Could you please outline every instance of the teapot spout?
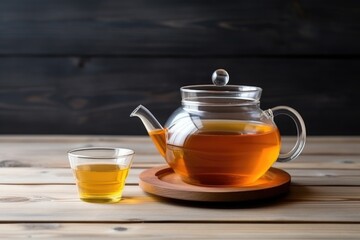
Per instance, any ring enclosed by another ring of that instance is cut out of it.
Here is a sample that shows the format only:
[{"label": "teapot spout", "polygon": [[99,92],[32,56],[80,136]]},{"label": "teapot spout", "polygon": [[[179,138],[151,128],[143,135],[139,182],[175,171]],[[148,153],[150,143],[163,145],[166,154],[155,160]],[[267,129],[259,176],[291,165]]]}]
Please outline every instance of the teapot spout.
[{"label": "teapot spout", "polygon": [[148,133],[155,145],[160,154],[164,157],[165,157],[166,142],[166,138],[165,136],[166,132],[165,130],[160,124],[150,111],[145,107],[141,105],[140,105],[130,114],[130,118],[135,116],[140,118],[146,129]]},{"label": "teapot spout", "polygon": [[157,120],[153,115],[147,108],[142,105],[139,105],[130,115],[130,117],[134,117],[135,116],[140,118],[143,123],[145,127],[149,134],[151,131],[158,130],[163,130],[163,128]]}]

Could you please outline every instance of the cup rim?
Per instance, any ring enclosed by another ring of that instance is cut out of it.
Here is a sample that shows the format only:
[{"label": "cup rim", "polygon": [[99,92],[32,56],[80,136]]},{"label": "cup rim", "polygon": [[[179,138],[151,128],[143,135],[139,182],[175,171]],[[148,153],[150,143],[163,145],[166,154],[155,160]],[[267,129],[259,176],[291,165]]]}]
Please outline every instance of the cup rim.
[{"label": "cup rim", "polygon": [[[134,150],[128,148],[116,147],[83,147],[79,148],[76,148],[72,149],[67,152],[68,156],[80,158],[95,159],[113,159],[117,157],[124,157],[134,155]],[[110,157],[108,156],[95,156],[76,154],[75,152],[79,151],[83,151],[86,150],[123,150],[127,151],[125,153]]]}]

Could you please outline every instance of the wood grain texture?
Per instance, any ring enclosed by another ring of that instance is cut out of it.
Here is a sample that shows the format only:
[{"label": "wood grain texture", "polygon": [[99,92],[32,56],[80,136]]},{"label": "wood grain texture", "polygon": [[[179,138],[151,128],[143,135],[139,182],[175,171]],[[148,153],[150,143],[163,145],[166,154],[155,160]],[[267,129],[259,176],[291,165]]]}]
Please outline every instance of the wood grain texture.
[{"label": "wood grain texture", "polygon": [[[295,161],[276,165],[281,166],[292,176],[292,180],[289,193],[276,199],[249,203],[239,203],[222,205],[174,201],[145,194],[138,185],[138,176],[144,170],[164,163],[160,158],[149,162],[157,154],[148,137],[128,136],[60,136],[2,135],[0,139],[0,160],[4,157],[11,158],[15,161],[0,161],[0,238],[73,239],[87,239],[91,238],[112,239],[126,238],[131,239],[170,239],[175,237],[181,239],[358,239],[360,232],[360,179],[359,136],[347,137],[309,137],[304,153]],[[65,151],[73,146],[82,146],[87,144],[92,145],[102,144],[111,145],[128,144],[138,151],[139,162],[134,165],[125,187],[122,201],[116,204],[97,204],[87,203],[80,200],[68,166]],[[290,147],[295,138],[287,137],[283,139],[285,147]]]},{"label": "wood grain texture", "polygon": [[[61,168],[69,168],[69,164],[67,156],[67,151],[74,148],[97,146],[96,147],[104,146],[111,147],[124,147],[133,149],[135,153],[133,164],[137,167],[151,167],[165,163],[148,136],[123,136],[85,135],[74,135],[70,136],[60,135],[2,135],[0,138],[0,167],[12,167]],[[338,136],[336,137],[317,137],[311,136],[307,138],[307,143],[301,155],[296,160],[286,163],[276,163],[275,166],[280,168],[291,169],[360,169],[360,138],[355,136],[351,137]],[[295,141],[294,137],[282,137],[282,144],[284,149],[288,149],[292,147]]]},{"label": "wood grain texture", "polygon": [[[139,119],[129,117],[130,113],[141,103],[149,108],[163,125],[170,116],[181,104],[180,87],[186,85],[211,83],[211,74],[215,69],[224,68],[230,72],[230,84],[256,85],[264,88],[261,100],[261,109],[266,109],[281,105],[287,105],[296,109],[304,119],[309,135],[356,135],[360,133],[357,123],[360,119],[360,112],[355,110],[357,106],[357,92],[352,86],[357,82],[360,75],[360,60],[338,59],[286,59],[269,58],[265,59],[251,58],[205,58],[201,59],[185,58],[91,58],[85,59],[73,57],[55,58],[32,57],[28,58],[0,58],[0,133],[7,134],[100,134],[145,135],[146,131]],[[275,119],[283,135],[294,135],[296,129],[291,121],[285,117],[279,117]]]},{"label": "wood grain texture", "polygon": [[285,198],[272,201],[250,204],[239,203],[232,205],[214,206],[202,204],[181,203],[159,199],[145,194],[138,186],[126,186],[123,193],[123,200],[116,204],[94,204],[83,202],[78,198],[76,186],[72,185],[0,185],[0,222],[55,222],[59,221],[64,222],[160,222],[168,221],[175,222],[203,222],[207,223],[230,222],[267,222],[272,223],[285,221],[289,223],[293,222],[336,223],[360,223],[360,214],[357,210],[360,206],[360,187],[292,186],[289,193]]},{"label": "wood grain texture", "polygon": [[[99,223],[92,224],[86,223],[53,223],[32,223],[0,224],[1,236],[7,239],[13,238],[56,239],[87,239],[91,238],[112,239],[126,238],[127,239],[145,239],[152,240],[165,239],[174,235],[178,239],[257,239],[262,240],[277,239],[317,239],[321,240],[358,239],[360,232],[358,224],[308,224],[304,223],[294,224],[285,224],[281,223],[277,224],[249,224],[227,223],[214,224],[204,223],[184,223],[180,224],[174,223]],[[186,231],[178,229],[186,229]]]},{"label": "wood grain texture", "polygon": [[[264,109],[280,105],[288,105],[297,109],[304,117],[309,135],[358,135],[360,131],[356,123],[360,120],[359,111],[355,111],[357,104],[357,92],[355,86],[360,76],[359,9],[357,0],[328,0],[325,5],[322,1],[298,0],[238,1],[234,0],[214,1],[198,0],[192,1],[166,0],[143,1],[90,0],[85,2],[78,0],[5,0],[0,2],[0,134],[122,134],[141,135],[146,133],[139,122],[129,118],[130,112],[140,103],[150,107],[162,124],[180,104],[179,86],[210,83],[211,73],[218,68],[226,68],[230,73],[232,84],[258,85],[264,89],[262,104]],[[293,124],[283,119],[278,119],[283,135],[294,135]]]},{"label": "wood grain texture", "polygon": [[[2,167],[0,170],[0,184],[9,185],[63,185],[61,184],[70,185],[74,185],[75,181],[70,168],[47,168],[25,167]],[[294,169],[294,167],[290,168],[282,168],[291,175],[292,184],[298,185],[321,186],[360,186],[360,169],[346,169],[342,170],[336,169],[311,169],[312,164],[306,169]],[[156,167],[162,165],[154,164],[150,165],[146,168],[141,167],[137,167],[138,165],[134,164],[126,181],[128,185],[138,185],[139,181],[139,174],[151,167]]]},{"label": "wood grain texture", "polygon": [[204,56],[215,55],[301,55],[308,54],[329,55],[333,54],[348,55],[360,54],[360,47],[354,39],[359,39],[360,35],[359,28],[360,14],[357,0],[340,1],[342,0],[317,1],[302,0],[296,1],[277,0],[259,1],[248,0],[244,1],[229,0],[219,1],[194,0],[190,1],[174,1],[154,0],[150,2],[142,0],[125,1],[107,0],[90,0],[85,5],[82,1],[60,0],[51,1],[39,0],[24,1],[20,0],[3,0],[0,5],[0,28],[2,32],[0,36],[0,54],[29,54],[94,55],[98,54],[115,55],[178,55],[187,56],[200,55]]}]

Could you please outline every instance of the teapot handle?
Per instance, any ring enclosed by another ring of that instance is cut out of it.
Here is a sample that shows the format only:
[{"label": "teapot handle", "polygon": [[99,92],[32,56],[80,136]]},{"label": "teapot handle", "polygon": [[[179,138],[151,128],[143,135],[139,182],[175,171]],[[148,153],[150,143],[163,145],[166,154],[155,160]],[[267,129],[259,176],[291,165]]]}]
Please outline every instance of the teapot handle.
[{"label": "teapot handle", "polygon": [[295,144],[293,148],[287,153],[280,153],[278,158],[277,161],[280,162],[286,162],[294,159],[299,156],[303,149],[305,145],[306,139],[306,131],[305,124],[300,114],[294,109],[290,107],[286,106],[278,106],[273,108],[269,109],[273,114],[274,117],[278,115],[286,115],[290,117],[295,123],[297,131],[297,139]]}]

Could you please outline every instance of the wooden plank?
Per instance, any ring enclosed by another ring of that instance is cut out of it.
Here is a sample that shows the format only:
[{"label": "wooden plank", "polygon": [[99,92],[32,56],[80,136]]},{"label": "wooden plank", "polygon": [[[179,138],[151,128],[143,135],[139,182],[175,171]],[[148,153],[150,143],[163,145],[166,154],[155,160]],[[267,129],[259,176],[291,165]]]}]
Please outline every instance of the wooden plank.
[{"label": "wooden plank", "polygon": [[301,155],[296,159],[292,161],[284,163],[275,163],[274,166],[275,167],[287,169],[337,169],[335,170],[342,169],[360,169],[360,159],[358,155],[345,155],[347,154],[341,155],[307,155],[305,154]]},{"label": "wooden plank", "polygon": [[358,29],[359,17],[358,1],[354,0],[343,1],[339,0],[328,0],[325,5],[320,1],[295,1],[291,2],[283,0],[254,1],[248,0],[243,1],[225,0],[221,2],[201,0],[191,1],[174,1],[154,0],[150,2],[141,0],[126,1],[106,0],[91,0],[84,4],[79,0],[57,0],[53,1],[35,0],[24,2],[20,0],[2,0],[0,6],[1,17],[0,54],[69,54],[146,55],[171,55],[178,54],[187,56],[202,55],[254,55],[319,54],[323,55],[334,54],[345,54],[352,55],[360,53],[360,48],[356,41],[360,36]]},{"label": "wooden plank", "polygon": [[[17,185],[21,184],[25,185],[44,184],[74,184],[75,181],[70,168],[20,168],[0,168],[0,184],[4,184]],[[292,185],[326,186],[360,186],[360,169],[348,169],[344,170],[324,169],[284,169],[292,176]],[[146,169],[144,168],[132,167],[126,182],[129,185],[137,185],[139,182],[139,174]]]},{"label": "wooden plank", "polygon": [[[47,168],[0,168],[0,184],[9,184],[13,185],[16,184],[31,185],[38,184],[75,184],[75,181],[72,170],[69,168],[59,168],[55,169]],[[138,175],[145,169],[133,168],[129,171],[129,175],[126,182],[130,185],[133,184],[138,184]]]},{"label": "wooden plank", "polygon": [[159,154],[158,154],[149,137],[131,136],[83,136],[41,135],[23,135],[19,136],[15,135],[2,135],[0,138],[0,167],[54,167],[69,168],[69,163],[67,153],[70,149],[86,147],[123,147],[133,149],[135,153],[133,162],[134,166],[146,164],[164,164],[165,162]]},{"label": "wooden plank", "polygon": [[78,199],[75,185],[34,185],[30,186],[20,185],[0,185],[0,221],[4,223],[15,222],[75,222],[97,222],[101,221],[112,222],[162,222],[166,221],[177,222],[196,222],[213,223],[217,222],[232,223],[248,222],[289,223],[340,223],[360,223],[360,215],[358,210],[360,206],[360,187],[292,186],[289,195],[280,201],[271,201],[259,203],[247,204],[242,203],[233,205],[229,204],[223,205],[192,204],[183,202],[166,201],[145,195],[138,186],[126,186],[123,195],[124,199],[118,204],[95,204],[83,202]]},{"label": "wooden plank", "polygon": [[[314,155],[309,157],[301,156],[295,160],[285,163],[275,163],[274,167],[285,169],[350,169],[348,170],[356,169],[360,169],[360,162],[358,156],[335,156],[331,155],[327,156],[318,156]],[[51,153],[45,154],[41,156],[14,156],[11,154],[0,154],[0,168],[9,167],[19,167],[52,168],[69,168],[69,164],[65,155],[60,157],[57,155],[51,155]],[[148,156],[140,154],[135,155],[133,165],[135,167],[144,167],[148,168],[164,164],[166,164],[165,160],[157,153],[156,154]]]},{"label": "wooden plank", "polygon": [[172,239],[175,235],[177,239],[265,239],[324,239],[328,240],[349,239],[358,239],[360,232],[359,224],[255,224],[238,224],[220,223],[216,224],[194,223],[134,223],[130,224],[124,223],[96,223],[92,224],[86,223],[58,223],[34,223],[0,224],[1,237],[8,239],[13,238],[33,238],[37,239],[41,238],[52,239],[90,239],[88,238],[115,239],[123,238],[130,239],[146,239],[150,240],[167,239]]},{"label": "wooden plank", "polygon": [[[80,134],[143,135],[147,133],[139,119],[129,117],[130,113],[141,103],[150,109],[158,119],[162,125],[181,104],[179,88],[184,85],[199,84],[211,84],[210,78],[213,71],[221,67],[230,71],[230,84],[256,85],[263,88],[262,109],[266,109],[280,105],[287,105],[296,109],[304,118],[309,135],[360,135],[357,123],[360,119],[360,111],[355,111],[358,94],[355,88],[341,87],[337,84],[329,84],[329,82],[340,83],[344,86],[352,86],[357,82],[360,75],[360,59],[334,59],[230,58],[123,58],[119,57],[109,58],[92,58],[86,59],[66,57],[59,58],[53,57],[8,57],[0,58],[1,81],[0,86],[0,134]],[[294,135],[295,128],[290,120],[279,116],[275,119],[283,135]],[[346,113],[346,117],[338,113]]]},{"label": "wooden plank", "polygon": [[[354,155],[358,155],[360,152],[359,148],[360,144],[360,138],[357,136],[334,136],[336,137],[330,136],[331,137],[325,136],[308,136],[306,145],[304,149],[304,154],[325,155],[347,155],[351,156]],[[286,148],[292,147],[295,141],[295,138],[287,138],[285,137],[283,142]]]},{"label": "wooden plank", "polygon": [[[135,150],[135,155],[133,164],[137,167],[150,167],[161,164],[165,164],[165,160],[159,155],[148,136],[110,136],[76,135],[68,136],[58,135],[0,135],[0,167],[32,167],[69,168],[69,163],[67,157],[67,151],[73,148],[92,146],[127,147]],[[309,136],[304,151],[297,160],[286,163],[277,163],[273,166],[286,169],[294,169],[298,168],[307,169],[360,169],[360,137],[321,137]],[[294,138],[290,137],[283,137],[283,144],[287,149],[293,144]]]}]

